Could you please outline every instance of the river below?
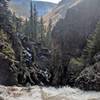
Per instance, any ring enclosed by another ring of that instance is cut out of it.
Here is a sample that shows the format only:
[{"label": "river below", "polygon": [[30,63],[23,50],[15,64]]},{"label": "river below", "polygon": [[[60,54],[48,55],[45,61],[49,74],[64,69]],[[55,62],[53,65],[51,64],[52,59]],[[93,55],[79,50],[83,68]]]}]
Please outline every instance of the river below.
[{"label": "river below", "polygon": [[47,87],[32,86],[34,87],[15,87],[17,86],[10,87],[0,86],[0,100],[100,100],[100,92],[88,91],[90,92],[83,91],[79,89],[76,89],[68,87],[58,88],[58,89],[51,87],[45,88]]}]

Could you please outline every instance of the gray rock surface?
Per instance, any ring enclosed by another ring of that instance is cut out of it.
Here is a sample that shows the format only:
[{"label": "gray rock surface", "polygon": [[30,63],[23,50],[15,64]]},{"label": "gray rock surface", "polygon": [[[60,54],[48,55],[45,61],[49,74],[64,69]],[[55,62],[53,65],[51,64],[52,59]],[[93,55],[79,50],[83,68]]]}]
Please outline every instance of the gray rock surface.
[{"label": "gray rock surface", "polygon": [[81,72],[84,68],[84,64],[82,63],[81,59],[76,58],[78,59],[72,58],[69,63],[67,71],[69,72],[67,72],[68,74],[68,83],[73,86],[76,78],[78,77]]},{"label": "gray rock surface", "polygon": [[82,89],[87,90],[93,90],[100,91],[100,62],[98,62],[92,66],[87,67],[81,72],[79,76],[76,80],[76,86]]},{"label": "gray rock surface", "polygon": [[8,57],[1,53],[0,54],[0,84],[7,85],[11,85],[16,84],[16,78],[13,72],[11,72],[11,67],[13,63],[9,58],[8,60]]}]

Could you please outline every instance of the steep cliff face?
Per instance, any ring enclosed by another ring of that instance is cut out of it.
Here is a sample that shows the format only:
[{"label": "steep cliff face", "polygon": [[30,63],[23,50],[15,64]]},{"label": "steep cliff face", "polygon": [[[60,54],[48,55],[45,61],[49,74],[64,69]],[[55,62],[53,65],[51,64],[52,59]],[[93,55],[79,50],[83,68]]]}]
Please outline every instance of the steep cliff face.
[{"label": "steep cliff face", "polygon": [[[58,45],[60,41],[62,41],[64,42],[64,50],[66,51],[73,52],[73,54],[77,54],[75,53],[79,52],[78,48],[82,48],[82,46],[85,40],[89,34],[93,32],[97,23],[100,18],[100,12],[99,14],[100,8],[100,1],[98,0],[79,0],[81,1],[76,4],[72,6],[67,10],[66,17],[58,22],[54,28],[52,32],[53,42],[53,46],[54,48]],[[60,37],[62,36],[62,40],[61,39]]]},{"label": "steep cliff face", "polygon": [[[57,58],[60,64],[59,64],[60,66],[63,65],[62,67],[56,66],[55,68],[54,75],[58,77],[57,72],[60,68],[59,75],[63,76],[64,74],[64,78],[66,79],[67,84],[74,86],[75,80],[84,68],[84,67],[88,67],[86,66],[88,65],[84,66],[85,64],[83,60],[84,59],[76,59],[82,56],[83,51],[86,44],[87,37],[92,33],[95,31],[95,26],[96,28],[97,23],[100,19],[100,12],[99,14],[100,8],[100,1],[98,0],[79,0],[81,1],[76,4],[72,5],[67,11],[66,16],[64,19],[60,19],[55,26],[52,31],[52,50],[54,55],[56,53],[55,51],[59,52],[57,54]],[[81,87],[81,81],[83,81],[83,84],[85,83],[85,79],[84,81],[83,78],[86,79],[86,77],[90,74],[86,73],[87,76],[85,77],[80,78],[78,83]],[[83,87],[83,88],[87,88],[84,86],[88,86],[90,84],[86,83],[88,84],[82,85]],[[97,85],[99,85],[95,83],[98,82],[98,79],[94,82],[96,86]],[[96,90],[97,87],[91,88],[95,90]],[[91,79],[87,80],[90,81],[91,81]],[[59,55],[60,57],[59,59],[58,57]],[[57,78],[53,79],[56,80]],[[60,74],[62,73],[63,71],[63,74]],[[90,75],[89,79],[91,77]],[[92,87],[92,86],[93,85],[89,86]],[[59,80],[61,79],[60,77]],[[93,70],[92,68],[91,70]],[[87,89],[89,89],[88,87]],[[58,65],[58,62],[57,63]]]},{"label": "steep cliff face", "polygon": [[65,18],[66,13],[68,9],[69,8],[73,5],[74,5],[80,1],[78,0],[61,0],[61,2],[59,2],[59,3],[55,8],[45,15],[44,16],[44,22],[46,26],[47,26],[50,19],[51,19],[53,23],[52,23],[54,27],[55,25],[61,18]]}]

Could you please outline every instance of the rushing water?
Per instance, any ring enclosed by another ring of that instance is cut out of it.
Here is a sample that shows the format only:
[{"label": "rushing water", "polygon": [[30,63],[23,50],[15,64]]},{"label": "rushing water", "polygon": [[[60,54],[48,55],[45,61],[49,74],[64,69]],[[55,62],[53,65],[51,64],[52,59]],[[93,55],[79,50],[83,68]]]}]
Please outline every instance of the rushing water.
[{"label": "rushing water", "polygon": [[29,88],[15,87],[8,87],[0,86],[0,100],[100,100],[100,92],[91,92],[93,91],[87,92],[77,89],[74,89],[69,87],[65,87],[57,89],[56,89],[52,87],[47,88],[43,87],[35,86]]}]

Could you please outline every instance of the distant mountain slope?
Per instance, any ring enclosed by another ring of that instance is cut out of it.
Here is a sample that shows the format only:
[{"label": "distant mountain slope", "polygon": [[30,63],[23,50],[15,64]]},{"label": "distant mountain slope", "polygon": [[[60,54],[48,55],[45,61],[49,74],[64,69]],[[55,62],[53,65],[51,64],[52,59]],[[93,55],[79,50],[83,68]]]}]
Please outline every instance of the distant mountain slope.
[{"label": "distant mountain slope", "polygon": [[[10,8],[14,11],[15,11],[18,16],[20,16],[29,17],[30,7],[30,1],[32,0],[11,0],[9,3]],[[38,1],[33,1],[33,4],[36,4],[37,10],[39,16],[42,16],[47,13],[56,6],[56,4],[48,2]]]},{"label": "distant mountain slope", "polygon": [[64,18],[68,9],[72,6],[78,3],[80,1],[78,0],[63,0],[60,2],[59,3],[56,8],[55,8],[50,12],[44,16],[44,22],[47,27],[49,20],[49,19],[53,19],[52,20],[54,26],[58,20],[59,22],[59,19]]},{"label": "distant mountain slope", "polygon": [[37,9],[39,13],[39,16],[45,15],[46,14],[53,9],[56,5],[56,4],[48,2],[39,1],[35,1],[32,3],[37,5]]}]

